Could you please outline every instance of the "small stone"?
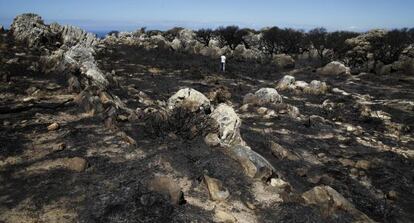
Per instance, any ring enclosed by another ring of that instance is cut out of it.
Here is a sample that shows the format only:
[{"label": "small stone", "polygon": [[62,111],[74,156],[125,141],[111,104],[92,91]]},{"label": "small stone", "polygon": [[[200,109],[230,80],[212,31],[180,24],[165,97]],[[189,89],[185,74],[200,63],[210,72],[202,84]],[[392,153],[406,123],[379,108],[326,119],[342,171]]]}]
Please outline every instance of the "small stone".
[{"label": "small stone", "polygon": [[326,157],[326,154],[324,153],[319,153],[316,155],[320,158],[322,158]]},{"label": "small stone", "polygon": [[121,137],[124,141],[131,145],[136,145],[136,141],[131,137],[124,132],[123,131],[119,131],[117,135]]},{"label": "small stone", "polygon": [[139,119],[138,115],[134,112],[132,112],[128,117],[128,121],[133,122],[138,120]]},{"label": "small stone", "polygon": [[168,137],[174,140],[177,140],[178,138],[176,134],[171,132],[168,134]]},{"label": "small stone", "polygon": [[36,87],[32,86],[33,87],[29,87],[25,92],[29,95],[31,95],[38,90]]},{"label": "small stone", "polygon": [[297,168],[299,169],[295,169],[297,170],[295,171],[297,175],[301,177],[305,177],[307,175],[308,171],[306,168]]},{"label": "small stone", "polygon": [[168,195],[170,199],[171,204],[173,204],[177,205],[185,203],[184,195],[179,186],[175,181],[175,180],[169,177],[165,176],[156,176],[150,181],[148,186],[151,191],[153,191]]},{"label": "small stone", "polygon": [[338,161],[344,166],[351,166],[351,167],[355,165],[355,162],[349,159],[340,158]]},{"label": "small stone", "polygon": [[85,170],[87,166],[87,161],[85,159],[78,157],[73,157],[75,158],[70,158],[66,160],[68,168],[76,172],[81,172]]},{"label": "small stone", "polygon": [[245,203],[246,207],[252,210],[255,210],[257,208],[256,205],[255,205],[252,203],[248,201],[243,202]]},{"label": "small stone", "polygon": [[118,121],[124,122],[128,121],[128,117],[124,115],[118,115],[117,118]]},{"label": "small stone", "polygon": [[249,108],[250,105],[249,104],[245,104],[243,105],[238,109],[242,112],[247,112]]},{"label": "small stone", "polygon": [[398,197],[398,192],[397,192],[393,190],[392,190],[388,192],[387,197],[392,200],[396,200]]},{"label": "small stone", "polygon": [[209,134],[205,136],[204,141],[207,145],[214,147],[219,145],[220,144],[220,140],[217,134],[213,133],[209,133]]},{"label": "small stone", "polygon": [[307,181],[314,184],[317,184],[321,181],[322,177],[321,175],[312,175],[307,177]]},{"label": "small stone", "polygon": [[206,185],[209,192],[210,198],[211,200],[216,201],[222,201],[226,200],[229,196],[230,195],[228,190],[227,189],[223,187],[222,182],[217,179],[204,175],[204,181]]},{"label": "small stone", "polygon": [[66,149],[66,144],[64,143],[60,143],[55,147],[55,151],[61,151],[65,149]]},{"label": "small stone", "polygon": [[285,189],[289,187],[290,187],[289,183],[288,183],[285,181],[281,179],[277,178],[271,178],[270,183],[271,186],[281,189]]},{"label": "small stone", "polygon": [[356,162],[355,167],[356,168],[367,170],[370,168],[370,162],[366,160],[360,160]]},{"label": "small stone", "polygon": [[350,171],[351,175],[354,176],[358,176],[359,173],[357,169],[356,168],[352,168]]},{"label": "small stone", "polygon": [[268,109],[264,107],[261,107],[257,109],[257,113],[261,115],[267,114],[265,113],[269,110]]},{"label": "small stone", "polygon": [[215,216],[219,222],[231,223],[236,222],[236,221],[235,217],[231,214],[221,210],[217,210],[216,208],[215,212]]},{"label": "small stone", "polygon": [[107,104],[111,102],[112,101],[111,96],[107,93],[103,91],[99,93],[101,94],[99,95],[101,103],[103,104]]},{"label": "small stone", "polygon": [[349,124],[346,128],[347,131],[349,132],[353,132],[357,129],[356,128],[350,125]]},{"label": "small stone", "polygon": [[60,127],[58,123],[56,123],[56,122],[51,124],[47,127],[48,131],[54,131],[58,129],[60,128],[58,127]]}]

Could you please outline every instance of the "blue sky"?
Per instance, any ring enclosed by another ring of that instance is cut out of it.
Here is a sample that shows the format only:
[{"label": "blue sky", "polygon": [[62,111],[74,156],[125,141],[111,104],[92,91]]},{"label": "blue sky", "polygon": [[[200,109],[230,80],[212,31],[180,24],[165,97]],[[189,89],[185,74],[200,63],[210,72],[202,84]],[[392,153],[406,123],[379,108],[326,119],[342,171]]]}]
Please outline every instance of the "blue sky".
[{"label": "blue sky", "polygon": [[70,0],[66,1],[60,0],[0,0],[0,23],[8,27],[15,16],[25,12],[33,12],[39,14],[48,22],[56,22],[75,25],[92,31],[103,30],[134,30],[143,26],[150,28],[164,29],[176,26],[181,26],[190,28],[211,27],[234,24],[243,27],[257,28],[276,25],[282,27],[289,27],[307,29],[322,26],[332,30],[340,29],[362,31],[374,28],[391,28],[414,27],[414,0],[268,0],[135,0]]}]

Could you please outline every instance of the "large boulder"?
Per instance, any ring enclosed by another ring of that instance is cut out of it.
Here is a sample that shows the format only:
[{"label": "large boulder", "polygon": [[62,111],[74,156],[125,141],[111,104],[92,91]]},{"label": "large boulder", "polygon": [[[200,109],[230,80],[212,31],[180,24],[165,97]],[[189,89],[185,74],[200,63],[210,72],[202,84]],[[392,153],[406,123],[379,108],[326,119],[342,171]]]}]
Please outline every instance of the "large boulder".
[{"label": "large boulder", "polygon": [[250,94],[252,93],[246,95],[243,100],[244,104],[250,104],[259,106],[263,106],[271,104],[275,104],[282,103],[282,98],[279,94],[276,89],[272,88],[261,88],[253,94]]},{"label": "large boulder", "polygon": [[294,68],[295,66],[295,61],[291,56],[284,54],[278,54],[273,57],[273,63],[279,68],[285,69],[290,68]]},{"label": "large boulder", "polygon": [[41,17],[35,14],[27,13],[28,14],[23,14],[16,17],[13,22],[11,26],[11,31],[15,39],[18,41],[27,43],[29,47],[37,47],[50,45],[54,45],[55,43],[60,41],[60,34],[52,32],[49,26],[45,25]]},{"label": "large boulder", "polygon": [[209,192],[210,198],[211,200],[216,201],[222,201],[226,200],[229,196],[230,194],[228,190],[224,187],[221,181],[215,178],[204,175],[204,182],[206,185]]},{"label": "large boulder", "polygon": [[294,77],[290,75],[286,75],[278,82],[277,87],[278,90],[290,89],[294,89],[295,87],[295,77]]},{"label": "large boulder", "polygon": [[367,215],[355,208],[353,204],[346,199],[339,193],[335,190],[329,186],[318,186],[302,194],[302,198],[304,199],[307,204],[320,206],[323,212],[330,215],[338,211],[344,211],[348,213],[354,217],[355,222],[375,222],[367,216]]},{"label": "large boulder", "polygon": [[243,145],[236,145],[226,151],[232,158],[238,161],[243,168],[246,175],[250,177],[267,181],[271,176],[274,171],[274,167],[263,157],[259,154],[252,150],[249,146]]},{"label": "large boulder", "polygon": [[343,63],[336,61],[334,61],[326,65],[322,68],[317,69],[317,73],[323,75],[336,75],[334,76],[341,75],[346,75],[350,74],[350,68],[346,67]]},{"label": "large boulder", "polygon": [[184,88],[175,93],[175,94],[168,99],[167,106],[168,104],[168,109],[172,110],[176,108],[184,106],[192,111],[196,111],[200,109],[203,110],[210,110],[211,105],[209,99],[204,95],[198,91],[190,88]]},{"label": "large boulder", "polygon": [[218,134],[220,147],[221,146],[225,148],[224,152],[235,160],[239,162],[247,176],[260,179],[267,180],[272,174],[274,170],[273,166],[264,158],[260,155],[251,149],[241,137],[240,132],[241,121],[236,113],[233,108],[226,104],[220,104],[212,113],[210,116],[218,125]]},{"label": "large boulder", "polygon": [[218,105],[216,109],[212,112],[210,116],[218,125],[218,130],[220,141],[223,145],[230,145],[243,143],[240,135],[240,131],[241,121],[240,119],[232,107],[228,105],[223,103],[223,104]]}]

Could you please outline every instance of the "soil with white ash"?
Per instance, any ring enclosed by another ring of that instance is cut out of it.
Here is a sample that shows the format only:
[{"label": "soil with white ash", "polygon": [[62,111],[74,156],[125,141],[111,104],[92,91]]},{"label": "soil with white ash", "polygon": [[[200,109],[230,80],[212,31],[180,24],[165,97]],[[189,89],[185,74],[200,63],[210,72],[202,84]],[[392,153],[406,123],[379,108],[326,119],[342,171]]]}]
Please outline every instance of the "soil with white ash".
[{"label": "soil with white ash", "polygon": [[[222,148],[207,146],[202,135],[188,133],[177,126],[165,131],[150,122],[120,115],[115,122],[107,123],[105,117],[96,112],[86,111],[75,102],[77,94],[68,91],[67,76],[56,74],[44,74],[33,66],[40,58],[40,52],[14,42],[13,37],[3,34],[0,41],[1,72],[0,93],[0,222],[283,222],[356,222],[354,216],[340,207],[336,210],[304,201],[302,194],[321,184],[330,186],[371,219],[378,222],[414,222],[414,77],[403,74],[384,76],[365,74],[350,76],[320,76],[311,68],[277,70],[271,65],[229,59],[226,73],[220,73],[217,60],[205,57],[163,50],[146,50],[136,47],[118,45],[101,48],[96,56],[101,70],[112,73],[117,84],[112,90],[131,109],[145,109],[149,101],[165,101],[179,89],[189,87],[209,96],[213,90],[227,93],[213,99],[213,105],[224,102],[232,105],[242,120],[241,135],[250,147],[269,161],[275,168],[274,179],[282,179],[290,185],[282,189],[269,180],[265,182],[248,177],[239,163],[224,153]],[[296,106],[305,118],[298,119],[283,109],[268,118],[259,114],[255,108],[240,109],[245,95],[264,87],[276,87],[277,81],[288,74],[302,81],[325,80],[329,87],[327,93],[318,95],[290,90],[279,90],[285,104]],[[230,196],[221,201],[213,201],[206,186],[205,175],[219,180]],[[143,92],[149,97],[143,101]]]}]

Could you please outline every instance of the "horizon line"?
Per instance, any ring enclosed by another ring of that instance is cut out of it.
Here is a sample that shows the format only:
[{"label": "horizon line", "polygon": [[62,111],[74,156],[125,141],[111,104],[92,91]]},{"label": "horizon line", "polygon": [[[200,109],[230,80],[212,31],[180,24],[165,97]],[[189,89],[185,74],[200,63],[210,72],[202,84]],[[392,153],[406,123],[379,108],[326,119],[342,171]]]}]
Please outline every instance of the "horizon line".
[{"label": "horizon line", "polygon": [[[205,28],[210,28],[214,29],[223,26],[235,25],[241,28],[251,28],[257,30],[259,30],[263,28],[276,26],[283,28],[292,28],[294,29],[308,31],[312,29],[321,27],[325,28],[329,31],[345,31],[364,32],[377,29],[390,29],[413,28],[413,27],[398,26],[394,27],[360,27],[356,26],[340,27],[333,27],[320,25],[302,24],[280,24],[274,23],[273,25],[269,24],[260,24],[231,21],[200,21],[178,20],[151,20],[147,19],[138,21],[126,20],[105,20],[83,19],[54,19],[44,18],[40,15],[46,24],[56,22],[60,24],[76,26],[91,32],[104,31],[110,31],[114,30],[122,32],[130,32],[145,27],[149,30],[156,29],[163,31],[176,27],[181,27],[195,30]],[[15,17],[14,18],[6,17],[0,17],[0,25],[6,27],[10,27]]]}]

